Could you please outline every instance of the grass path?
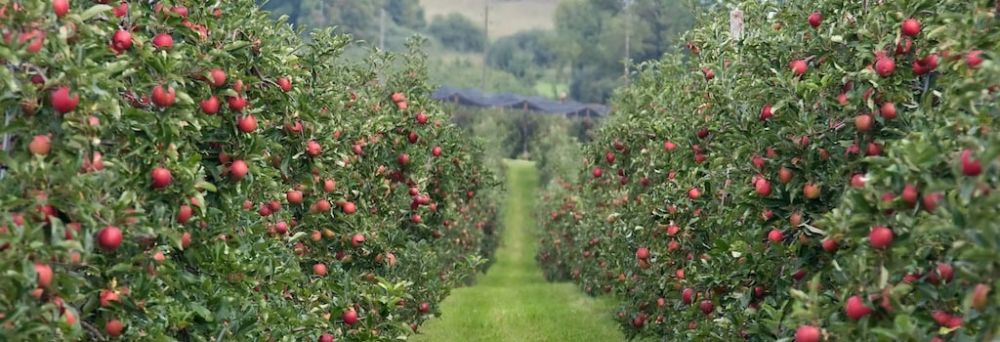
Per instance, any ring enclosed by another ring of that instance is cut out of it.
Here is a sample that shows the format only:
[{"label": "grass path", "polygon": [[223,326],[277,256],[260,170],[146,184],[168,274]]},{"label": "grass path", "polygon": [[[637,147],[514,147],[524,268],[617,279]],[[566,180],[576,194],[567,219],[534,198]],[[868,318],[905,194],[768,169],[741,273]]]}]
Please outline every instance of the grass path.
[{"label": "grass path", "polygon": [[521,161],[509,161],[508,166],[508,197],[503,216],[504,223],[503,240],[497,255],[497,261],[475,286],[455,290],[442,304],[442,316],[427,323],[415,340],[431,342],[468,341],[513,341],[522,342],[545,341],[590,341],[611,342],[624,340],[611,317],[613,303],[609,301],[587,297],[571,283],[547,283],[535,261],[537,242],[533,210],[538,197],[537,173],[532,163]]}]

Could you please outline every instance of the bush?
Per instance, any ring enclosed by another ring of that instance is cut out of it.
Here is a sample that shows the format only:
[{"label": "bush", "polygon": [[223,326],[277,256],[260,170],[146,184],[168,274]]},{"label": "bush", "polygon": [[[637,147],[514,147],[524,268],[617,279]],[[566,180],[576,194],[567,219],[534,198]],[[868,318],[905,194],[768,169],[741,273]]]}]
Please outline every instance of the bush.
[{"label": "bush", "polygon": [[[658,337],[671,340],[821,340],[993,340],[1000,331],[1000,307],[997,302],[1000,262],[998,208],[1000,176],[997,87],[1000,66],[992,60],[1000,51],[995,1],[903,1],[873,2],[816,0],[785,3],[746,1],[735,4],[746,17],[743,39],[730,36],[729,11],[704,14],[697,28],[687,34],[691,58],[674,54],[645,67],[638,80],[615,95],[615,114],[588,147],[580,183],[562,185],[542,211],[546,231],[538,257],[550,279],[574,279],[587,293],[612,293],[623,299],[617,317],[629,337]],[[812,12],[821,12],[822,18],[815,29],[809,23]],[[912,17],[923,29],[912,30]]]},{"label": "bush", "polygon": [[430,34],[438,39],[445,47],[459,51],[470,52],[482,52],[486,44],[486,35],[482,28],[463,15],[457,13],[453,13],[446,16],[435,16],[429,26],[428,30]]},{"label": "bush", "polygon": [[341,340],[394,340],[417,329],[452,287],[463,284],[482,268],[494,245],[493,175],[480,167],[481,154],[430,100],[423,57],[414,51],[402,56],[372,55],[366,63],[333,63],[350,41],[327,31],[315,32],[307,45],[286,23],[273,22],[250,0],[227,1],[222,5],[172,6],[136,2],[106,5],[30,0],[0,5],[2,95],[0,101],[4,114],[0,199],[0,340],[101,340],[116,336],[131,340],[314,340],[324,333]]}]

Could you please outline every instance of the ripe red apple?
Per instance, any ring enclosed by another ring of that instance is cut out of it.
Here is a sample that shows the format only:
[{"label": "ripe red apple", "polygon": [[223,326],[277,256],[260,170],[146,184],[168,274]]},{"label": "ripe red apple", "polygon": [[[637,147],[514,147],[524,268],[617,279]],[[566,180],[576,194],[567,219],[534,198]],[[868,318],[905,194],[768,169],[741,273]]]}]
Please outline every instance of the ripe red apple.
[{"label": "ripe red apple", "polygon": [[291,78],[285,77],[279,77],[276,82],[280,89],[284,92],[288,92],[292,90],[292,83],[290,79]]},{"label": "ripe red apple", "polygon": [[234,160],[229,169],[230,175],[233,179],[238,181],[243,179],[247,175],[248,171],[248,165],[245,161],[241,160]]},{"label": "ripe red apple", "polygon": [[821,12],[818,11],[811,13],[808,18],[808,24],[814,28],[817,28],[821,25],[822,21],[822,17]]},{"label": "ripe red apple", "polygon": [[795,342],[819,342],[821,339],[821,332],[819,328],[809,325],[802,325],[797,328],[795,335]]},{"label": "ripe red apple", "polygon": [[352,246],[356,247],[360,247],[365,241],[365,236],[359,233],[358,233],[354,235],[353,236],[351,240]]},{"label": "ripe red apple", "polygon": [[859,320],[865,316],[869,315],[874,312],[870,307],[866,306],[860,296],[855,295],[847,299],[845,303],[844,309],[847,316],[851,319],[856,321]]},{"label": "ripe red apple", "polygon": [[66,86],[59,86],[51,93],[50,102],[51,106],[59,113],[64,114],[73,111],[77,106],[79,102],[79,95],[70,95],[70,89]]},{"label": "ripe red apple", "polygon": [[686,304],[691,304],[693,301],[694,294],[694,290],[690,288],[684,288],[682,292],[682,302]]},{"label": "ripe red apple", "polygon": [[123,1],[119,3],[119,5],[113,8],[113,13],[116,17],[121,18],[127,15],[128,13],[128,9],[129,7],[127,2]]},{"label": "ripe red apple", "polygon": [[700,197],[701,193],[699,189],[697,188],[693,188],[688,191],[688,197],[693,200],[697,200]]},{"label": "ripe red apple", "polygon": [[440,146],[436,146],[432,148],[432,155],[435,157],[439,157],[442,153],[442,149]]},{"label": "ripe red apple", "polygon": [[922,198],[921,203],[924,210],[928,212],[934,212],[936,209],[940,200],[944,198],[944,195],[940,193],[926,193]]},{"label": "ripe red apple", "polygon": [[185,205],[181,205],[178,210],[177,214],[176,219],[178,223],[183,224],[187,223],[193,215],[193,210],[191,206]]},{"label": "ripe red apple", "polygon": [[875,64],[875,69],[878,74],[882,77],[889,77],[894,71],[896,66],[895,62],[892,58],[888,57],[882,57],[878,58]]},{"label": "ripe red apple", "polygon": [[165,88],[161,85],[156,85],[152,90],[151,100],[157,106],[162,108],[166,108],[172,106],[176,99],[176,93],[174,89],[169,86]]},{"label": "ripe red apple", "polygon": [[974,177],[979,176],[982,172],[982,166],[980,161],[972,159],[973,153],[972,149],[966,149],[962,151],[960,158],[962,171],[965,176]]},{"label": "ripe red apple", "polygon": [[342,320],[346,325],[350,326],[356,324],[358,320],[358,317],[356,311],[352,308],[350,308],[342,313]]},{"label": "ripe red apple", "polygon": [[664,141],[664,149],[668,152],[674,151],[677,147],[677,145],[670,141],[666,141],[665,143]]},{"label": "ripe red apple", "polygon": [[855,125],[857,130],[861,132],[867,132],[871,130],[873,125],[874,120],[871,115],[867,114],[862,114],[855,117]]},{"label": "ripe red apple", "polygon": [[106,308],[111,306],[113,302],[119,302],[120,298],[117,292],[109,290],[101,290],[99,296],[99,300],[100,306]]},{"label": "ripe red apple", "polygon": [[826,252],[831,253],[837,250],[839,244],[837,240],[831,238],[827,238],[827,239],[822,240],[821,245],[822,243],[822,247]]},{"label": "ripe red apple", "polygon": [[966,65],[971,69],[977,69],[983,62],[982,53],[981,49],[968,52],[965,57]]},{"label": "ripe red apple", "polygon": [[593,178],[598,178],[602,177],[603,173],[603,171],[600,167],[596,167],[592,170],[592,174]]},{"label": "ripe red apple", "polygon": [[795,76],[801,77],[808,71],[808,67],[807,63],[803,60],[794,60],[790,62],[789,66]]},{"label": "ripe red apple", "polygon": [[821,190],[820,186],[812,183],[806,183],[803,187],[803,191],[804,197],[811,200],[815,200],[821,196]]},{"label": "ripe red apple", "polygon": [[981,283],[975,286],[972,292],[971,297],[971,307],[977,310],[981,311],[985,310],[989,302],[989,293],[991,289],[988,285]]},{"label": "ripe red apple", "polygon": [[710,300],[704,300],[700,303],[699,307],[700,311],[704,314],[707,315],[711,314],[714,309],[714,305],[712,301]]},{"label": "ripe red apple", "polygon": [[768,234],[768,240],[775,244],[780,244],[784,241],[784,237],[782,232],[778,229],[772,229]]},{"label": "ripe red apple", "polygon": [[230,109],[236,112],[241,112],[247,105],[247,101],[245,97],[241,96],[231,97],[227,98],[227,102]]},{"label": "ripe red apple", "polygon": [[770,183],[764,179],[759,179],[755,184],[755,190],[758,195],[762,197],[769,197],[772,191]]},{"label": "ripe red apple", "polygon": [[312,268],[314,275],[322,277],[327,275],[328,270],[326,265],[322,263],[315,263]]},{"label": "ripe red apple", "polygon": [[114,226],[107,226],[98,232],[97,236],[97,240],[98,246],[102,249],[106,251],[113,251],[117,249],[121,245],[123,236],[121,230]]},{"label": "ripe red apple", "polygon": [[782,167],[779,171],[779,181],[783,184],[789,184],[793,177],[793,172],[789,169]]},{"label": "ripe red apple", "polygon": [[882,105],[880,109],[880,113],[883,118],[887,120],[891,120],[897,118],[897,110],[895,105],[891,102],[887,102]]},{"label": "ripe red apple", "polygon": [[891,244],[894,236],[892,230],[885,226],[876,226],[871,229],[869,236],[870,243],[873,248],[880,249],[884,249],[888,248]]},{"label": "ripe red apple", "polygon": [[429,312],[430,308],[429,303],[425,302],[421,302],[418,307],[418,311],[423,314],[425,314]]},{"label": "ripe red apple", "polygon": [[344,213],[350,215],[355,213],[357,209],[355,203],[351,202],[344,202],[343,206],[342,204],[342,209]]},{"label": "ripe red apple", "polygon": [[901,24],[901,33],[905,36],[911,37],[915,37],[920,34],[921,29],[921,25],[919,21],[915,19],[911,18],[904,20]]},{"label": "ripe red apple", "polygon": [[52,0],[52,7],[54,12],[58,18],[64,17],[68,12],[70,7],[69,0]]},{"label": "ripe red apple", "polygon": [[48,135],[35,135],[29,144],[28,148],[31,153],[35,155],[42,156],[46,156],[50,152],[51,148],[51,143],[50,139]]},{"label": "ripe red apple", "polygon": [[303,194],[301,191],[295,190],[290,190],[286,192],[286,198],[289,204],[297,205],[302,203],[303,201]]},{"label": "ripe red apple", "polygon": [[336,183],[337,182],[332,179],[326,179],[325,181],[324,179],[323,190],[324,192],[329,193],[334,191],[336,187]]},{"label": "ripe red apple", "polygon": [[938,263],[935,271],[946,284],[952,281],[954,273],[953,265],[946,263]]},{"label": "ripe red apple", "polygon": [[161,167],[157,167],[152,170],[150,174],[151,179],[153,188],[159,189],[168,186],[172,183],[172,177],[171,173],[168,169]]},{"label": "ripe red apple", "polygon": [[420,112],[416,114],[415,119],[418,124],[425,124],[428,122],[429,118],[427,114],[423,112]]},{"label": "ripe red apple", "polygon": [[405,95],[399,92],[396,92],[391,95],[391,100],[396,103],[398,103],[406,101],[406,99]]},{"label": "ripe red apple", "polygon": [[187,249],[190,245],[192,240],[191,234],[188,232],[183,232],[181,238],[181,245],[182,249]]},{"label": "ripe red apple", "polygon": [[124,327],[122,322],[116,319],[112,319],[107,322],[105,326],[105,331],[109,336],[114,337],[118,337],[122,334]]},{"label": "ripe red apple", "polygon": [[215,68],[211,70],[210,69],[208,81],[211,86],[217,88],[221,87],[225,84],[227,76],[225,72],[219,68]]},{"label": "ripe red apple", "polygon": [[879,143],[875,142],[869,142],[866,146],[866,155],[869,156],[877,156],[881,155],[882,151],[882,147]]},{"label": "ripe red apple", "polygon": [[311,157],[316,157],[322,154],[322,148],[320,144],[314,140],[310,140],[307,142],[306,151],[307,155]]},{"label": "ripe red apple", "polygon": [[759,120],[762,121],[766,121],[772,118],[773,114],[773,110],[771,105],[769,104],[768,104],[763,106],[760,112]]},{"label": "ripe red apple", "polygon": [[647,260],[650,256],[650,251],[645,247],[639,247],[636,252],[635,254],[637,259],[642,260]]},{"label": "ripe red apple", "polygon": [[605,158],[608,163],[610,164],[614,164],[616,157],[614,153],[609,151],[610,152],[606,152]]},{"label": "ripe red apple", "polygon": [[902,201],[908,205],[911,208],[915,206],[917,202],[919,196],[919,192],[915,185],[911,184],[906,184],[903,189],[901,196]]},{"label": "ripe red apple", "polygon": [[325,334],[321,335],[318,341],[319,342],[333,342],[335,341],[334,336],[328,333],[323,333]]},{"label": "ripe red apple", "polygon": [[247,115],[237,118],[237,124],[240,131],[244,133],[250,133],[254,132],[257,128],[257,121],[254,115]]},{"label": "ripe red apple", "polygon": [[51,283],[53,276],[53,271],[49,265],[42,263],[35,263],[34,266],[35,271],[38,285],[39,288],[47,288]]},{"label": "ripe red apple", "polygon": [[707,81],[711,81],[715,76],[714,72],[709,68],[706,67],[702,69],[702,71],[704,76]]},{"label": "ripe red apple", "polygon": [[152,40],[152,44],[158,49],[170,49],[173,45],[173,37],[166,33],[160,33],[155,36]]},{"label": "ripe red apple", "polygon": [[397,161],[400,166],[405,166],[409,165],[410,161],[410,157],[407,153],[402,153],[397,157]]},{"label": "ripe red apple", "polygon": [[119,53],[130,49],[133,44],[132,35],[128,30],[120,29],[114,33],[111,42],[112,49]]},{"label": "ripe red apple", "polygon": [[412,216],[411,214],[410,221],[414,224],[420,224],[422,223],[422,219],[421,215],[417,214],[413,214]]},{"label": "ripe red apple", "polygon": [[208,115],[213,115],[219,112],[220,106],[220,102],[216,96],[212,96],[200,102],[200,107],[203,112]]}]

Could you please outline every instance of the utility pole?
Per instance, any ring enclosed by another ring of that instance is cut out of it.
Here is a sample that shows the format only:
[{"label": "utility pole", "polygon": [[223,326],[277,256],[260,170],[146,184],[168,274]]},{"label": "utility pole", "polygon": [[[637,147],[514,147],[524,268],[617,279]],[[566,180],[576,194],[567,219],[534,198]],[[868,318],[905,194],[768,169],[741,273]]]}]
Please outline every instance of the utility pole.
[{"label": "utility pole", "polygon": [[380,13],[380,39],[379,44],[380,50],[384,51],[385,49],[385,29],[386,11],[384,7],[382,7]]},{"label": "utility pole", "polygon": [[485,7],[484,10],[484,25],[485,45],[484,49],[483,58],[481,85],[480,89],[484,91],[486,90],[487,76],[487,70],[488,66],[487,59],[490,49],[489,30],[489,18],[490,0],[485,0],[484,3]]},{"label": "utility pole", "polygon": [[624,4],[625,20],[625,56],[623,64],[623,75],[626,83],[629,83],[629,75],[630,53],[631,18],[631,12],[629,9],[631,4],[631,0],[623,0]]}]

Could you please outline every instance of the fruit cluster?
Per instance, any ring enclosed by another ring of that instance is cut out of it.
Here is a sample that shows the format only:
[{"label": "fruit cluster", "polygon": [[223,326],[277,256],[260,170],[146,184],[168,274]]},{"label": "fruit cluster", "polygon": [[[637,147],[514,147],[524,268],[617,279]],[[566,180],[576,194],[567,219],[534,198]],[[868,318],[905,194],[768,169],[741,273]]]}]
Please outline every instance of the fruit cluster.
[{"label": "fruit cluster", "polygon": [[305,41],[286,23],[273,21],[251,1],[154,1],[18,0],[0,2],[0,108],[3,116],[0,185],[0,340],[100,340],[116,337],[138,340],[391,340],[414,332],[451,288],[465,284],[484,264],[494,243],[494,176],[482,167],[482,150],[468,142],[431,100],[417,40],[409,53],[397,56],[378,53],[361,62],[341,58],[351,39],[320,30]]},{"label": "fruit cluster", "polygon": [[686,35],[688,50],[645,67],[633,84],[615,96],[616,113],[588,147],[582,181],[552,192],[542,214],[545,230],[538,258],[551,279],[574,279],[588,294],[612,293],[622,300],[617,316],[628,336],[652,336],[676,340],[769,340],[785,338],[801,341],[838,340],[992,340],[1000,333],[1000,219],[1000,133],[998,97],[1000,66],[990,58],[1000,55],[997,1],[940,0],[870,1],[812,0],[785,2],[740,1],[734,4],[746,20],[742,39],[729,35],[729,13],[711,12],[703,15],[697,28]]}]

